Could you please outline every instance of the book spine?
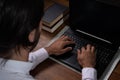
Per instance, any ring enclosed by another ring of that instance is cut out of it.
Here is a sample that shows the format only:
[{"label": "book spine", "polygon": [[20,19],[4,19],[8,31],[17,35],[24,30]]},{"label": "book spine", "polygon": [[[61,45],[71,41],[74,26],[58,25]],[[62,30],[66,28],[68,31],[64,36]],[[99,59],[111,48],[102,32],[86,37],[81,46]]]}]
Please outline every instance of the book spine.
[{"label": "book spine", "polygon": [[65,11],[60,15],[50,24],[44,21],[43,20],[43,24],[49,27],[51,27],[56,23],[62,18],[63,18],[67,15],[69,14],[69,9]]},{"label": "book spine", "polygon": [[63,24],[66,19],[68,19],[69,15],[70,14],[67,15],[63,18],[55,25],[54,24],[53,28],[50,28],[44,25],[43,26],[42,28],[47,31],[51,33],[52,33]]},{"label": "book spine", "polygon": [[51,33],[52,33],[64,22],[62,18],[55,26],[51,29],[45,26],[43,26],[43,29]]},{"label": "book spine", "polygon": [[44,21],[43,20],[43,24],[44,24],[50,27],[54,25],[54,23],[55,23],[63,17],[63,14],[60,15],[52,22],[50,24]]}]

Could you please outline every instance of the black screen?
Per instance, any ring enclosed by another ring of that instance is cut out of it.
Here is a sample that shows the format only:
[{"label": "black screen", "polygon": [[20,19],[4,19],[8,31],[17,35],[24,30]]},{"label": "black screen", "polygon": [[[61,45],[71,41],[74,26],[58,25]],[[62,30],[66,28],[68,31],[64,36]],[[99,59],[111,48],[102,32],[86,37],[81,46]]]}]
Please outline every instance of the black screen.
[{"label": "black screen", "polygon": [[83,31],[99,37],[109,41],[113,43],[114,44],[115,44],[119,45],[120,43],[120,29],[119,31],[120,23],[120,7],[115,5],[110,4],[98,1],[92,0],[69,0],[70,2],[70,25],[72,29],[77,29],[75,28],[79,29]]}]

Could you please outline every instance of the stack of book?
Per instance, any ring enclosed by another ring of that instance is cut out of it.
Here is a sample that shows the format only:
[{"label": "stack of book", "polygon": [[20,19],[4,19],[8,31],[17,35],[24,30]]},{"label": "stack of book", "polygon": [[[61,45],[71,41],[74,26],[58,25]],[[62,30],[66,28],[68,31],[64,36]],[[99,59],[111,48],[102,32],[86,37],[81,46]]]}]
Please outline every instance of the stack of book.
[{"label": "stack of book", "polygon": [[49,0],[49,3],[48,0],[47,1],[47,3],[45,3],[45,13],[42,20],[43,24],[42,30],[43,29],[51,33],[55,32],[64,22],[69,16],[69,8],[65,6],[58,3],[52,2],[50,1],[52,0]]}]

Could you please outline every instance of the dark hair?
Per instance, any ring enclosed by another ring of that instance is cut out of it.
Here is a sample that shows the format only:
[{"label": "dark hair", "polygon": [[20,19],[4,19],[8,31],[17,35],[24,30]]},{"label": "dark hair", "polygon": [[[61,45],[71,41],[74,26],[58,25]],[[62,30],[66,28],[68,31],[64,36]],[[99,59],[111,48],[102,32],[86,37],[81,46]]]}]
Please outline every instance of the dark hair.
[{"label": "dark hair", "polygon": [[[27,47],[31,46],[33,47],[29,50],[31,50],[35,47],[38,42],[40,35],[40,33],[38,29],[39,29],[39,24],[41,19],[43,15],[43,9],[44,5],[43,0],[0,0],[0,55],[5,55],[12,49],[17,47],[19,50],[19,46],[23,46],[25,48],[29,48]],[[29,35],[31,31],[35,30],[33,29],[36,29],[36,32],[34,42],[30,42],[28,38]]]}]

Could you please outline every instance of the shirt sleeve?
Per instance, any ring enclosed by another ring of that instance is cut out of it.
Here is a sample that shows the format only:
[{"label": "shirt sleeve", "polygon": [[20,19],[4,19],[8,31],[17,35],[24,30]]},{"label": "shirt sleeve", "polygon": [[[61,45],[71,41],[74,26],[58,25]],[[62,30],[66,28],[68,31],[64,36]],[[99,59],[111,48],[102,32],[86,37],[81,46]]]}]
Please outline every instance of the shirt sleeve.
[{"label": "shirt sleeve", "polygon": [[82,80],[97,80],[97,71],[93,68],[83,68],[82,71]]},{"label": "shirt sleeve", "polygon": [[38,64],[42,62],[49,57],[48,52],[43,48],[42,48],[38,50],[30,53],[29,56],[29,61],[33,63],[33,68],[32,69],[36,67]]}]

